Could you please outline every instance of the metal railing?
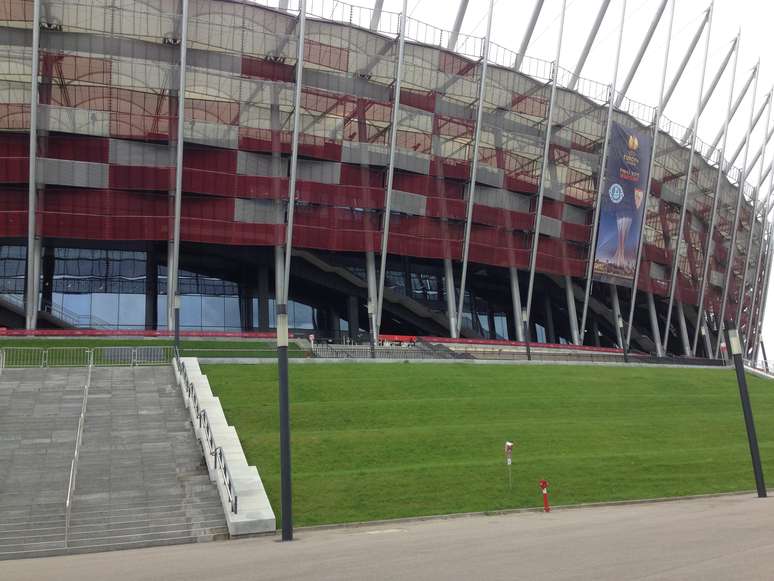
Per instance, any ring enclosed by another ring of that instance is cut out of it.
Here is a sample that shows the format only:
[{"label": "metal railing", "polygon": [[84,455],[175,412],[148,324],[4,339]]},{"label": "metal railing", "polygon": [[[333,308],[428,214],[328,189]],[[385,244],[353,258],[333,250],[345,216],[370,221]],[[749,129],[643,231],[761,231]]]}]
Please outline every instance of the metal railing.
[{"label": "metal railing", "polygon": [[69,543],[72,501],[75,487],[79,457],[82,440],[91,376],[93,357],[93,352],[89,356],[87,376],[83,392],[82,405],[76,435],[74,455],[71,464],[69,476],[67,493],[65,503],[65,524],[64,547],[67,548]]},{"label": "metal railing", "polygon": [[184,386],[184,392],[197,419],[199,428],[203,435],[203,453],[213,457],[215,471],[220,473],[228,498],[230,509],[233,514],[238,514],[238,497],[231,472],[228,466],[227,460],[222,447],[217,445],[207,413],[206,409],[201,409],[198,394],[189,376],[180,356],[179,350],[174,349],[174,362]]},{"label": "metal railing", "polygon": [[372,349],[369,345],[351,345],[319,344],[312,346],[313,355],[318,358],[361,360],[366,359],[391,360],[429,360],[450,359],[454,360],[527,361],[566,363],[628,363],[695,366],[721,366],[726,365],[722,360],[680,357],[661,357],[640,353],[629,353],[625,359],[623,352],[613,352],[575,351],[556,349],[542,349],[534,345],[528,355],[525,348],[476,347],[446,346],[426,345],[419,343],[412,346],[379,346]]},{"label": "metal railing", "polygon": [[30,347],[8,347],[0,348],[0,369],[9,368],[83,367],[93,366],[100,367],[120,366],[125,367],[167,365],[173,356],[174,348],[170,346],[140,346],[138,347],[50,347],[46,348]]}]

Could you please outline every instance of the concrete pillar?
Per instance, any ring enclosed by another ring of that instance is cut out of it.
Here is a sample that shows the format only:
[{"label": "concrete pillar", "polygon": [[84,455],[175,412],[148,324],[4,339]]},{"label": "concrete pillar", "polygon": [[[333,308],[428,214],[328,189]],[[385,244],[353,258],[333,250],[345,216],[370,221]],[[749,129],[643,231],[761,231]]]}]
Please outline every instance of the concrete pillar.
[{"label": "concrete pillar", "polygon": [[[452,261],[448,258],[444,258],[444,271],[445,291],[447,306],[447,315],[449,323],[450,335],[451,338],[458,338],[456,323],[456,314],[457,310]],[[464,301],[464,298],[459,299]]]},{"label": "concrete pillar", "polygon": [[360,327],[359,318],[359,300],[357,296],[349,296],[347,304],[349,331],[349,336],[352,341],[356,341],[357,339],[358,331]]},{"label": "concrete pillar", "polygon": [[154,245],[149,244],[146,253],[145,284],[145,330],[156,330],[158,326],[158,260]]},{"label": "concrete pillar", "polygon": [[258,271],[258,322],[258,328],[262,331],[269,329],[269,268],[265,265],[260,265]]},{"label": "concrete pillar", "polygon": [[573,344],[578,345],[580,344],[580,340],[576,308],[572,285],[572,277],[568,275],[565,275],[565,287],[569,321],[570,325],[571,337]]},{"label": "concrete pillar", "polygon": [[53,303],[53,285],[55,269],[54,247],[47,246],[43,249],[42,264],[41,310],[51,312]]},{"label": "concrete pillar", "polygon": [[511,294],[512,295],[513,311],[513,318],[515,323],[516,337],[518,341],[525,341],[524,324],[522,314],[522,306],[518,278],[518,271],[515,267],[511,267],[509,270]]},{"label": "concrete pillar", "polygon": [[685,317],[683,304],[677,300],[678,323],[683,349],[683,353],[686,357],[691,355],[691,349]]},{"label": "concrete pillar", "polygon": [[617,345],[619,348],[623,348],[623,339],[620,326],[618,322],[621,318],[621,314],[619,298],[616,284],[610,284],[610,293],[614,320],[613,325],[615,329]]},{"label": "concrete pillar", "polygon": [[375,262],[375,257],[374,252],[370,251],[366,253],[366,270],[368,290],[367,310],[369,321],[369,329],[375,344],[378,343],[378,331],[376,323],[377,289]]},{"label": "concrete pillar", "polygon": [[545,308],[546,327],[547,335],[546,342],[553,344],[557,343],[554,324],[552,308],[550,297],[546,295],[544,304]]},{"label": "concrete pillar", "polygon": [[648,308],[651,326],[654,342],[656,344],[657,354],[660,358],[664,356],[662,345],[660,339],[661,335],[660,335],[658,319],[653,294],[648,291],[647,296]]}]

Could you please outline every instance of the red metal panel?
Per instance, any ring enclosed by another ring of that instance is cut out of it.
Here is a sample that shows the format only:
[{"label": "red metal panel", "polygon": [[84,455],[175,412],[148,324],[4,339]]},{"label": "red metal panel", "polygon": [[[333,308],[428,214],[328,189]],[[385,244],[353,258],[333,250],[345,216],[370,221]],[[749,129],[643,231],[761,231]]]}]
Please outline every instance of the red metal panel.
[{"label": "red metal panel", "polygon": [[400,100],[401,108],[406,107],[419,109],[427,112],[434,113],[436,108],[436,101],[437,93],[433,91],[422,91],[414,90],[402,87],[401,89]]},{"label": "red metal panel", "polygon": [[381,188],[371,188],[320,183],[304,181],[298,181],[296,191],[298,201],[323,205],[369,209],[382,209],[384,205],[385,190]]},{"label": "red metal panel", "polygon": [[290,64],[255,57],[247,55],[242,55],[241,60],[241,74],[246,76],[290,83],[294,82],[295,74],[295,66]]},{"label": "red metal panel", "polygon": [[139,167],[135,166],[109,165],[109,186],[114,189],[147,190],[168,191],[174,189],[174,168]]},{"label": "red metal panel", "polygon": [[[276,199],[288,200],[288,178],[282,177],[255,176],[237,175],[235,195],[241,198]],[[299,188],[297,181],[297,193]]]},{"label": "red metal panel", "polygon": [[0,237],[6,238],[15,237],[24,237],[27,233],[27,191],[22,189],[0,188]]},{"label": "red metal panel", "polygon": [[45,152],[45,157],[49,158],[100,163],[109,163],[109,139],[100,137],[89,137],[59,134],[51,134],[45,138]]},{"label": "red metal panel", "polygon": [[426,215],[430,217],[447,218],[457,220],[465,220],[466,216],[466,202],[459,200],[439,198],[428,198],[426,202]]},{"label": "red metal panel", "polygon": [[[246,197],[252,197],[247,195],[243,196],[237,189],[237,174],[186,168],[183,170],[183,180],[182,185],[183,191],[194,193],[233,197],[237,196]],[[172,170],[171,174],[174,178],[174,173]]]},{"label": "red metal panel", "polygon": [[237,173],[237,151],[233,150],[185,145],[183,161],[184,168],[190,168],[212,172],[233,173]]}]

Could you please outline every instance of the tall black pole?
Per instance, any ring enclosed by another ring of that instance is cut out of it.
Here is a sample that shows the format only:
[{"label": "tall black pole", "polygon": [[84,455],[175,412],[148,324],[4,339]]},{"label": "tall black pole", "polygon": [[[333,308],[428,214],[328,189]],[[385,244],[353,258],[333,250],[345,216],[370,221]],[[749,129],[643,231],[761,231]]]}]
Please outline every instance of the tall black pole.
[{"label": "tall black pole", "polygon": [[279,381],[280,446],[281,478],[281,501],[282,541],[293,541],[292,499],[291,476],[291,456],[288,366],[288,327],[287,304],[277,304],[277,346]]},{"label": "tall black pole", "polygon": [[767,495],[761,463],[757,438],[745,375],[741,344],[734,322],[728,321],[724,324],[726,346],[734,361],[741,402],[746,428],[749,446],[758,496],[764,499]]}]

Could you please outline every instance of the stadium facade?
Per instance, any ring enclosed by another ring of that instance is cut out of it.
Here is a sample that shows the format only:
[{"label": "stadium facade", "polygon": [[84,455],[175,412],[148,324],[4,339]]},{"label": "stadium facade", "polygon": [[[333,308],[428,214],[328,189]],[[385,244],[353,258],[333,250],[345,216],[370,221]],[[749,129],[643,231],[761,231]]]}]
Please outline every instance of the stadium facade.
[{"label": "stadium facade", "polygon": [[[548,62],[518,55],[483,39],[457,35],[449,50],[449,32],[398,15],[332,2],[309,7],[302,27],[298,12],[229,0],[0,0],[0,318],[6,326],[165,329],[172,321],[170,296],[179,295],[181,329],[203,331],[271,331],[275,325],[275,299],[281,292],[289,218],[292,211],[289,317],[291,329],[324,337],[368,335],[377,320],[381,333],[523,340],[525,326],[532,341],[621,347],[629,334],[632,350],[713,356],[722,312],[756,343],[770,259],[767,195],[722,158],[720,151],[650,108]],[[643,171],[622,188],[611,179],[611,159]]]}]

